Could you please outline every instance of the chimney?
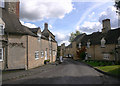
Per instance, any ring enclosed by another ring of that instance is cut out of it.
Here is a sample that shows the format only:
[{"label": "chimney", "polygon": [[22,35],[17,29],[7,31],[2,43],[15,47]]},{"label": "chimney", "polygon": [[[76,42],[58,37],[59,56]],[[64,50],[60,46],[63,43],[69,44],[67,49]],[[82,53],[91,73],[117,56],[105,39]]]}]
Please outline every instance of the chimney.
[{"label": "chimney", "polygon": [[19,19],[19,12],[20,6],[19,8],[20,2],[16,2],[16,14]]},{"label": "chimney", "polygon": [[110,29],[111,31],[111,28],[110,19],[106,19],[102,21],[103,26],[102,33],[105,33],[109,31]]},{"label": "chimney", "polygon": [[19,19],[19,4],[20,4],[19,0],[15,0],[18,2],[5,2],[5,7],[6,11],[7,11],[11,14],[15,14]]},{"label": "chimney", "polygon": [[48,27],[48,23],[45,23],[44,25],[44,29],[46,29],[47,31]]}]

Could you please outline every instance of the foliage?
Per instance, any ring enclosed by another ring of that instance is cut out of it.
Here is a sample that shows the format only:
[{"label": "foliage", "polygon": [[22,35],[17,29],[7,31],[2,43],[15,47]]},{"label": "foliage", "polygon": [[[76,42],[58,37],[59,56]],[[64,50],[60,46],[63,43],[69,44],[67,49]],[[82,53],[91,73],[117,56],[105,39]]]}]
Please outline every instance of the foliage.
[{"label": "foliage", "polygon": [[77,57],[78,57],[82,60],[84,60],[86,55],[85,52],[86,52],[86,48],[84,47],[80,48],[82,49],[78,49],[76,53],[77,53]]},{"label": "foliage", "polygon": [[46,60],[45,59],[44,64],[46,64],[50,62],[50,59]]},{"label": "foliage", "polygon": [[113,62],[107,61],[86,61],[84,62],[94,67],[101,66],[107,66],[105,65],[109,66],[107,65],[113,65]]},{"label": "foliage", "polygon": [[111,65],[113,66],[109,66],[97,67],[99,69],[110,74],[116,75],[120,75],[120,65]]},{"label": "foliage", "polygon": [[76,37],[81,34],[78,30],[74,33],[73,31],[71,34],[70,39],[69,37],[69,42],[73,42],[73,41],[75,38]]},{"label": "foliage", "polygon": [[115,0],[115,7],[116,7],[118,11],[115,12],[119,14],[120,14],[120,0]]}]

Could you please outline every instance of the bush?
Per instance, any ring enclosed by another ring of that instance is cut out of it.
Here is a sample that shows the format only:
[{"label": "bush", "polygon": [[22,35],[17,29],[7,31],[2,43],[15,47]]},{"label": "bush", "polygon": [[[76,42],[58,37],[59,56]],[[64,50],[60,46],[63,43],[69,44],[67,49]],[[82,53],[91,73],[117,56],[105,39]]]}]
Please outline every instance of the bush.
[{"label": "bush", "polygon": [[44,64],[46,64],[50,62],[50,59],[46,60],[45,59]]}]

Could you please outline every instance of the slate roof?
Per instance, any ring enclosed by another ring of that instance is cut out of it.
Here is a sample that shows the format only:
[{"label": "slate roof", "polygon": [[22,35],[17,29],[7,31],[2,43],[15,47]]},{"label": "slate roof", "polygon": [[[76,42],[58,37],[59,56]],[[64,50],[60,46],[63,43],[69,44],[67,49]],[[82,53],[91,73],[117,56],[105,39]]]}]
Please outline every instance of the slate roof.
[{"label": "slate roof", "polygon": [[2,11],[2,15],[3,13],[2,18],[5,23],[5,33],[14,34],[18,34],[25,35],[38,36],[36,35],[29,30],[28,27],[22,25],[16,15],[13,14],[9,14],[7,11],[3,10]]},{"label": "slate roof", "polygon": [[93,45],[97,45],[101,44],[101,39],[104,37],[106,41],[106,44],[117,44],[118,42],[118,38],[120,35],[120,28],[116,28],[118,29],[114,29],[110,30],[106,33],[99,32],[95,32],[89,35],[84,36],[81,41],[82,45],[85,46],[87,45],[88,40],[90,40],[90,44]]}]

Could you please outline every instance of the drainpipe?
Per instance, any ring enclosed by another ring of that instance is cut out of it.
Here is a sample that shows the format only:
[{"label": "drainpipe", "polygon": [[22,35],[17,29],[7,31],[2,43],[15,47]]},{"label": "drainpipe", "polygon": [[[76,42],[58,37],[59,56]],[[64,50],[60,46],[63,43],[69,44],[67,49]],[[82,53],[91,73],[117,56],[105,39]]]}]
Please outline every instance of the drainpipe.
[{"label": "drainpipe", "polygon": [[95,59],[95,44],[94,46],[94,61]]},{"label": "drainpipe", "polygon": [[26,46],[26,51],[27,55],[26,60],[26,67],[27,65],[26,70],[28,70],[28,36],[27,34]]},{"label": "drainpipe", "polygon": [[6,33],[6,39],[7,43],[6,46],[5,57],[6,57],[5,60],[5,69],[8,69],[8,33]]}]

